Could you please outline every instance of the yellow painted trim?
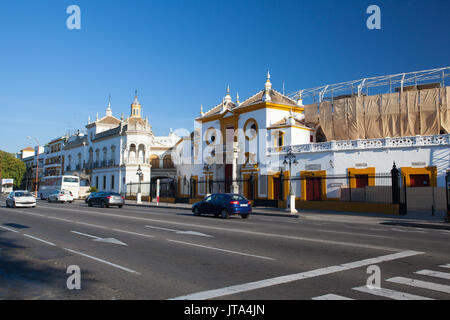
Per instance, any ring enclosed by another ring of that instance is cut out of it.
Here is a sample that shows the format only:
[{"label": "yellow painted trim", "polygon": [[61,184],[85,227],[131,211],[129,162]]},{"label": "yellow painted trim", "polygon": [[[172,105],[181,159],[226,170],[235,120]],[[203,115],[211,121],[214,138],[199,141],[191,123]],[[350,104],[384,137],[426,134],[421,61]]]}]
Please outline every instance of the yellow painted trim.
[{"label": "yellow painted trim", "polygon": [[[217,136],[217,129],[213,127],[210,127],[206,130],[205,131],[204,136],[206,145],[210,145],[211,144],[213,145],[218,142],[217,141],[218,137]],[[215,141],[213,142],[208,141],[208,139],[207,138],[210,133],[215,136]]]},{"label": "yellow painted trim", "polygon": [[313,132],[316,130],[312,129],[306,128],[294,125],[285,125],[281,126],[276,126],[268,127],[267,130],[277,129],[288,128],[296,128],[301,129],[307,131]]},{"label": "yellow painted trim", "polygon": [[348,175],[350,178],[350,187],[352,188],[356,188],[356,178],[355,180],[356,175],[368,175],[368,182],[369,186],[375,186],[375,167],[364,168],[366,169],[349,168],[347,169]]},{"label": "yellow painted trim", "polygon": [[225,145],[227,143],[226,138],[226,129],[229,125],[234,127],[234,137],[233,142],[237,142],[238,125],[239,115],[229,117],[220,119],[220,123],[222,136],[222,143]]},{"label": "yellow painted trim", "polygon": [[285,111],[291,111],[299,113],[304,112],[304,108],[302,107],[291,106],[273,103],[267,102],[262,102],[257,104],[252,105],[242,108],[236,108],[231,111],[227,110],[224,114],[220,114],[209,116],[205,118],[196,118],[196,122],[197,121],[204,123],[219,120],[221,120],[227,113],[232,112],[237,116],[246,113],[258,110],[267,108],[268,109],[273,109]]},{"label": "yellow painted trim", "polygon": [[428,175],[430,180],[430,186],[435,187],[437,186],[437,170],[436,166],[430,166],[428,167],[419,168],[407,167],[401,167],[401,173],[405,175],[406,179],[406,187],[410,187],[411,182],[410,179],[410,175],[420,174],[421,175]]},{"label": "yellow painted trim", "polygon": [[[257,136],[258,132],[258,125],[257,121],[253,118],[249,118],[245,123],[243,129],[244,127],[244,133],[245,139],[250,141],[254,140]],[[254,122],[254,123],[256,127],[256,134],[252,137],[251,138],[246,135],[247,129],[247,127],[250,122]]]}]

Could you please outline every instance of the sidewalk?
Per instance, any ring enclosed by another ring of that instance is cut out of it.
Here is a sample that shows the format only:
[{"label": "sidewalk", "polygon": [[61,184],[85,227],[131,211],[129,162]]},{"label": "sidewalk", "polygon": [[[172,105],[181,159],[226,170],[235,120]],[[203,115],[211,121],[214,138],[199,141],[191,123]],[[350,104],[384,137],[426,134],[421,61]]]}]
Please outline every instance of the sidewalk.
[{"label": "sidewalk", "polygon": [[[429,211],[410,211],[406,216],[369,213],[350,213],[331,211],[301,210],[295,215],[286,212],[284,208],[253,207],[253,215],[272,216],[310,220],[331,221],[347,223],[372,224],[378,224],[410,227],[427,228],[445,230],[450,230],[450,223],[445,223],[445,212],[437,212],[433,217]],[[136,201],[127,200],[126,205],[132,206],[149,207],[165,209],[178,209],[191,211],[192,205],[183,203],[160,203],[158,207],[155,202],[143,202],[137,205]]]}]

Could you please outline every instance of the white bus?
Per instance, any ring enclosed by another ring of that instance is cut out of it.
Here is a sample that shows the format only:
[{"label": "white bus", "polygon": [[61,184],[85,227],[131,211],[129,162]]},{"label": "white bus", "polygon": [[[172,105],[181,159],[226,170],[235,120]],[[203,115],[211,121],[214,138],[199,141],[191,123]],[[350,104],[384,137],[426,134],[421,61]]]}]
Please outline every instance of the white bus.
[{"label": "white bus", "polygon": [[43,200],[47,199],[50,194],[57,190],[67,190],[72,192],[74,199],[78,199],[79,197],[80,184],[80,180],[78,176],[62,175],[64,176],[54,176],[44,177],[41,182],[39,188],[38,195],[42,201]]}]

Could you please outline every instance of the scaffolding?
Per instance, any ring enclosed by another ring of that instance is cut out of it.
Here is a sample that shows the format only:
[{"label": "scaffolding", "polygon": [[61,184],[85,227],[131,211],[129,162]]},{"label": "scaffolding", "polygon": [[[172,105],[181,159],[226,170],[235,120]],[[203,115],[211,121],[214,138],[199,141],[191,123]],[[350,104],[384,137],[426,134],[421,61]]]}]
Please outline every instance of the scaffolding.
[{"label": "scaffolding", "polygon": [[368,78],[321,86],[308,89],[303,89],[286,95],[296,101],[302,99],[304,104],[315,103],[320,103],[326,100],[332,100],[347,97],[369,95],[369,89],[371,94],[381,94],[397,92],[401,92],[413,89],[417,90],[421,86],[427,89],[427,86],[436,87],[436,86],[445,87],[445,80],[450,77],[450,67],[441,68],[382,76]]}]

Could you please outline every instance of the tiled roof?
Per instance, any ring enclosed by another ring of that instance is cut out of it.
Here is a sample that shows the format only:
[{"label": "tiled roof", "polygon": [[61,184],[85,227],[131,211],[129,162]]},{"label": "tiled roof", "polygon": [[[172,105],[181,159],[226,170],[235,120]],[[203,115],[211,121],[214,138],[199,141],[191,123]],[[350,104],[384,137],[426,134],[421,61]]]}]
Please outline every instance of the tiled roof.
[{"label": "tiled roof", "polygon": [[[297,106],[296,102],[293,100],[283,95],[277,91],[273,89],[270,89],[269,93],[271,100],[271,102],[291,106]],[[238,108],[242,108],[251,105],[259,103],[264,101],[263,99],[265,94],[265,90],[261,90],[256,94],[243,102],[242,103]]]}]

